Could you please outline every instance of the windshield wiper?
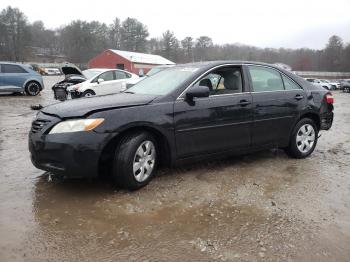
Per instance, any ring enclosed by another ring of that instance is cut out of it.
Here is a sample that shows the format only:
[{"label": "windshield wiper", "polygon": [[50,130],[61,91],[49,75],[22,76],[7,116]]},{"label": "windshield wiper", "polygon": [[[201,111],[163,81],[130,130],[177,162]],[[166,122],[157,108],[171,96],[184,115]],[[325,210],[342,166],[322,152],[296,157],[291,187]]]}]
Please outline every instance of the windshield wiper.
[{"label": "windshield wiper", "polygon": [[126,93],[135,94],[134,92],[130,91],[125,91],[122,93]]}]

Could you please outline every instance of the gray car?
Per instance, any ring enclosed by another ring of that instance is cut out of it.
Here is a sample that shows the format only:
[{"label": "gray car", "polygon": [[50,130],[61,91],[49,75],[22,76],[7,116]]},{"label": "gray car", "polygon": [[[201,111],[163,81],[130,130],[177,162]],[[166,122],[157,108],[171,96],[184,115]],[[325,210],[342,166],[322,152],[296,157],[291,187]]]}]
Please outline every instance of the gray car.
[{"label": "gray car", "polygon": [[0,93],[24,93],[31,96],[35,96],[39,94],[42,89],[44,88],[43,79],[41,75],[35,71],[28,65],[6,62],[0,62]]}]

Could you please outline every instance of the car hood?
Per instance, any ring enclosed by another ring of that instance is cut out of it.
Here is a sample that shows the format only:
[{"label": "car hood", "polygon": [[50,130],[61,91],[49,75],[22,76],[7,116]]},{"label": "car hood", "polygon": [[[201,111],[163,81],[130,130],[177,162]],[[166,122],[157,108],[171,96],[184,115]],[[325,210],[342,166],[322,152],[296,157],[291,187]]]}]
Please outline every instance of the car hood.
[{"label": "car hood", "polygon": [[61,118],[73,118],[86,116],[94,112],[103,111],[111,109],[115,109],[125,107],[138,106],[147,104],[153,101],[157,97],[153,95],[147,95],[124,93],[110,95],[98,96],[91,97],[75,99],[57,103],[43,108],[41,111],[46,114],[57,116]]},{"label": "car hood", "polygon": [[75,66],[73,65],[65,65],[60,68],[60,69],[63,74],[67,76],[68,75],[79,75],[84,76],[81,70]]}]

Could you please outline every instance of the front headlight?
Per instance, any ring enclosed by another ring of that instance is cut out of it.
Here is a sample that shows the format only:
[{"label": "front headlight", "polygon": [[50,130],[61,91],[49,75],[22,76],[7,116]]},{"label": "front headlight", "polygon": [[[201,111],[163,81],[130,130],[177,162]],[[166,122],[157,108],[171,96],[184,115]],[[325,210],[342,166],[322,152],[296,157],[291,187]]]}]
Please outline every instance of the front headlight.
[{"label": "front headlight", "polygon": [[81,86],[82,88],[82,84],[75,84],[77,85],[73,85],[69,87],[69,91],[78,91]]},{"label": "front headlight", "polygon": [[96,119],[85,119],[69,120],[61,122],[55,125],[51,131],[50,130],[49,134],[66,133],[84,131],[88,131],[92,130],[98,126],[103,123],[104,119],[103,118],[100,118]]}]

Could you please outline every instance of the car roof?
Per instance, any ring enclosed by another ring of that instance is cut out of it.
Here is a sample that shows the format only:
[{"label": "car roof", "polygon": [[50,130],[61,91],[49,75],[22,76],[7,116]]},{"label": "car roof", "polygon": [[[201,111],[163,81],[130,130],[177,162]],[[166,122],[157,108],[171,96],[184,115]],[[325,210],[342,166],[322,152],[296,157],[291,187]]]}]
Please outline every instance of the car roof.
[{"label": "car roof", "polygon": [[125,70],[114,68],[89,68],[85,70],[91,70],[103,72],[108,71],[114,70],[117,71],[122,71],[128,73],[132,73]]},{"label": "car roof", "polygon": [[222,65],[222,66],[229,65],[238,65],[236,66],[248,65],[267,66],[283,72],[289,75],[291,74],[295,74],[291,71],[286,70],[280,67],[273,64],[266,63],[254,61],[231,60],[230,60],[220,60],[216,61],[206,61],[196,62],[184,64],[178,64],[172,67],[197,67],[203,69],[210,69],[210,68]]},{"label": "car roof", "polygon": [[25,64],[13,62],[0,61],[0,64],[5,64],[14,65],[25,66]]},{"label": "car roof", "polygon": [[1,64],[17,64],[14,62],[0,61]]},{"label": "car roof", "polygon": [[173,65],[159,65],[152,67],[152,69],[155,68],[168,68],[176,66],[175,64]]},{"label": "car roof", "polygon": [[114,69],[102,68],[89,68],[87,69],[86,70],[103,71],[105,71],[112,70]]},{"label": "car roof", "polygon": [[196,62],[184,64],[179,64],[175,66],[213,66],[217,65],[226,64],[240,65],[249,64],[264,65],[277,68],[281,68],[275,65],[261,62],[254,61],[250,61],[232,60],[218,60],[214,61],[206,61]]}]

